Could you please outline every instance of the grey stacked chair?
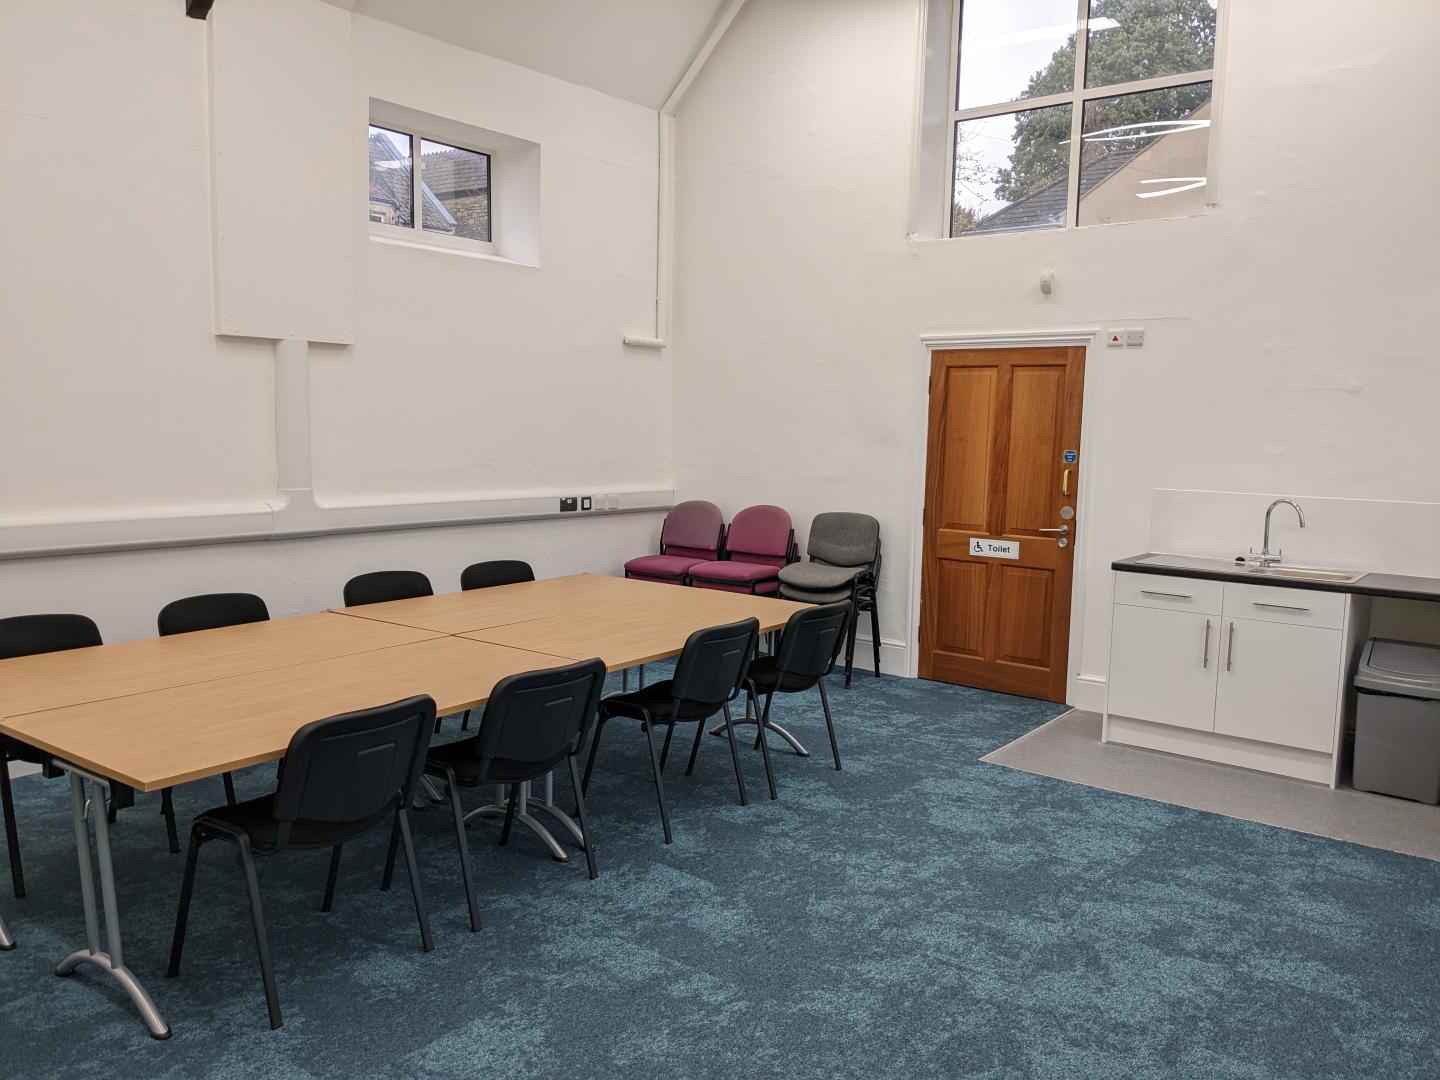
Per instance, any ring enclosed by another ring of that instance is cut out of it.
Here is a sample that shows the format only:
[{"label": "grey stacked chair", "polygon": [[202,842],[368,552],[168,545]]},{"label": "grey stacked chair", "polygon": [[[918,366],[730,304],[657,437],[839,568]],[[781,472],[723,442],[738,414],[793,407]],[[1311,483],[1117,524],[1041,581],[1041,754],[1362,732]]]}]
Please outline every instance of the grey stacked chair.
[{"label": "grey stacked chair", "polygon": [[255,860],[290,851],[330,851],[329,871],[321,911],[331,911],[343,845],[387,823],[403,848],[424,953],[432,950],[433,943],[416,864],[408,814],[425,761],[436,707],[429,696],[418,696],[386,705],[310,722],[291,738],[275,793],[233,805],[218,806],[199,815],[193,824],[167,976],[179,976],[200,848],[211,839],[235,845],[243,872],[271,1027],[279,1028],[283,1023],[261,903]]},{"label": "grey stacked chair", "polygon": [[859,613],[869,611],[875,675],[880,676],[880,637],[878,619],[878,582],[881,566],[881,543],[879,522],[870,515],[845,512],[827,512],[816,515],[812,523],[807,544],[808,561],[790,564],[779,571],[779,597],[793,601],[821,605],[848,601],[854,605],[856,617],[850,620],[846,645],[845,686],[850,687]]}]

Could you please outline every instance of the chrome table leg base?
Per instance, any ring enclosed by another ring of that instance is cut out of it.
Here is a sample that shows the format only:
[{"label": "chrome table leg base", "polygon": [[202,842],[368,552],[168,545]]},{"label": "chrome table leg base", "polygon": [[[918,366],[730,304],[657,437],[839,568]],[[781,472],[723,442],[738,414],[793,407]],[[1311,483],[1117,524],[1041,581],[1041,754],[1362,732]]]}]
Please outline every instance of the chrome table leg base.
[{"label": "chrome table leg base", "polygon": [[[69,954],[55,969],[58,976],[68,976],[87,962],[115,978],[139,1011],[152,1037],[158,1039],[168,1039],[172,1032],[144,987],[124,963],[119,915],[108,829],[108,816],[102,792],[108,789],[108,782],[57,760],[56,765],[69,774],[82,899],[87,933],[87,947]],[[90,828],[86,819],[87,809],[92,819],[95,837],[95,861],[99,866],[100,900],[103,910],[108,949],[102,949],[100,943],[100,911],[96,903],[95,873],[91,850]],[[87,799],[85,786],[88,779],[92,792]]]},{"label": "chrome table leg base", "polygon": [[[796,755],[802,757],[807,757],[811,754],[796,737],[781,725],[772,721],[766,724],[766,731],[777,735],[790,745]],[[733,722],[736,727],[757,725],[757,720],[751,717],[736,718]],[[723,723],[708,731],[710,735],[723,737],[727,734]]]},{"label": "chrome table leg base", "polygon": [[445,799],[437,784],[431,777],[422,775],[419,786],[421,790],[417,793],[413,809],[424,809],[427,803],[444,803]]},{"label": "chrome table leg base", "polygon": [[0,951],[7,951],[15,947],[15,943],[14,939],[8,930],[4,922],[3,917],[0,917]]},{"label": "chrome table leg base", "polygon": [[[570,856],[540,820],[529,814],[529,782],[521,785],[520,797],[515,816],[515,822],[526,825],[541,841],[556,861],[568,862]],[[467,813],[464,819],[466,823],[477,817],[498,817],[503,819],[506,813],[505,796],[501,787],[502,794],[498,803],[484,805]],[[568,817],[548,803],[538,802],[535,807],[565,817],[565,821],[578,834],[578,829]]]}]

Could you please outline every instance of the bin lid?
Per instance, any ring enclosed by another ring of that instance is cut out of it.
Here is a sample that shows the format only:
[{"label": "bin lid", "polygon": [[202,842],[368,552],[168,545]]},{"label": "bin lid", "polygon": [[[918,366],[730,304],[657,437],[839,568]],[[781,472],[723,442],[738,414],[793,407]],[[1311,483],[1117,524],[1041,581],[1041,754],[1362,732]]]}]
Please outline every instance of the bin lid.
[{"label": "bin lid", "polygon": [[1372,638],[1366,643],[1355,679],[1357,688],[1432,700],[1440,699],[1440,647],[1386,639]]}]

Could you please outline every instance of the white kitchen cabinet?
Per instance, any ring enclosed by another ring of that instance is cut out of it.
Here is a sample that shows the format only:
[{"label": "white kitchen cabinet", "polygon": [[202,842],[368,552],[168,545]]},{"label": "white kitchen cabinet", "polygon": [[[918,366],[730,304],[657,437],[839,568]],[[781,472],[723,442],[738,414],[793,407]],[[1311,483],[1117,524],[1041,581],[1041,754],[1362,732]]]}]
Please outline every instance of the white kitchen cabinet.
[{"label": "white kitchen cabinet", "polygon": [[1337,773],[1335,757],[1345,695],[1341,693],[1352,632],[1349,598],[1342,594],[1248,584],[1121,573],[1116,583],[1103,739],[1334,784]]},{"label": "white kitchen cabinet", "polygon": [[1237,619],[1224,623],[1224,663],[1220,666],[1214,730],[1221,734],[1329,753],[1335,741],[1337,703],[1342,669],[1343,636],[1340,630],[1262,620]]},{"label": "white kitchen cabinet", "polygon": [[1141,720],[1209,731],[1214,729],[1219,619],[1215,616],[1185,611],[1117,604],[1114,611],[1111,664],[1109,678],[1109,711]]}]

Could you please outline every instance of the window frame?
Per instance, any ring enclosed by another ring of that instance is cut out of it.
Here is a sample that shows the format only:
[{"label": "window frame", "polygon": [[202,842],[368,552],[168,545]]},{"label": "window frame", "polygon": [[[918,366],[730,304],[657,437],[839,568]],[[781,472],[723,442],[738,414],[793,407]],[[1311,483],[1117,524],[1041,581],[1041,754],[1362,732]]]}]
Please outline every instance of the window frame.
[{"label": "window frame", "polygon": [[[1131,94],[1210,82],[1212,87],[1210,123],[1207,134],[1207,181],[1204,208],[1215,206],[1216,186],[1213,178],[1219,117],[1220,82],[1216,74],[1222,69],[1225,12],[1231,0],[1217,0],[1215,57],[1209,69],[1093,87],[1085,86],[1091,1],[1076,0],[1076,30],[1075,67],[1072,89],[1065,93],[959,108],[959,67],[965,0],[952,0],[950,7],[949,58],[947,88],[946,180],[942,237],[954,239],[975,234],[954,232],[955,184],[957,129],[961,122],[1003,116],[1028,110],[1068,104],[1071,108],[1065,220],[1059,229],[1005,230],[1031,232],[1047,232],[1099,227],[1130,222],[1079,224],[1079,191],[1085,105],[1089,102]],[[986,235],[1005,235],[1000,231]]]},{"label": "window frame", "polygon": [[[372,237],[420,245],[431,245],[473,253],[500,256],[498,237],[499,231],[495,196],[496,188],[495,175],[497,155],[493,150],[457,142],[451,137],[412,123],[398,124],[382,116],[377,118],[372,109],[366,129],[367,145],[370,128],[379,128],[387,132],[408,137],[410,141],[411,185],[411,225],[405,226],[376,221],[370,217],[368,224]],[[462,237],[424,228],[422,201],[423,179],[422,142],[438,143],[447,147],[484,155],[487,160],[486,176],[490,234],[490,240],[484,241],[468,237]],[[367,149],[367,186],[368,182],[368,153]],[[367,218],[369,204],[367,195]]]}]

